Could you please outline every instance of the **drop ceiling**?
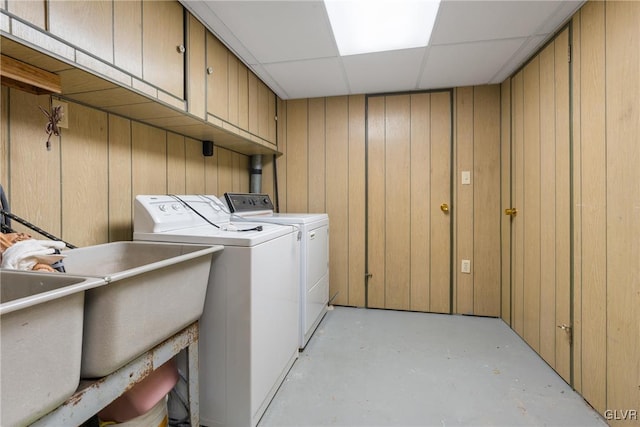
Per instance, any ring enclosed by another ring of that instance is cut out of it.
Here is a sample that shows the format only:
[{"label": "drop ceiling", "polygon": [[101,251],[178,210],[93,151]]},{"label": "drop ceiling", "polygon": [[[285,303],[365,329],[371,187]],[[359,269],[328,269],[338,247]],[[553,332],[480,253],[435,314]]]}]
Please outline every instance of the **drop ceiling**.
[{"label": "drop ceiling", "polygon": [[558,31],[584,2],[573,0],[551,1],[504,0],[500,1],[467,0],[442,0],[429,45],[425,47],[340,57],[323,1],[314,0],[256,1],[180,0],[184,6],[204,23],[206,27],[220,39],[282,99],[422,90],[499,83],[514,72],[537,50]]}]

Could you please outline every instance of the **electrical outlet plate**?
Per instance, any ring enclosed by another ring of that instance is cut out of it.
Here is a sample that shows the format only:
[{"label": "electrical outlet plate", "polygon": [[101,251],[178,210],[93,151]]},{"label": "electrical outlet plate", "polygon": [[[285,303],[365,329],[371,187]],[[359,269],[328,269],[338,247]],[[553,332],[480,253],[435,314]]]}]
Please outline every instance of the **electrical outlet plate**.
[{"label": "electrical outlet plate", "polygon": [[60,122],[58,123],[58,127],[61,128],[68,129],[68,113],[69,115],[68,107],[68,103],[62,101],[58,99],[52,99],[52,108],[58,106],[62,106],[62,118]]},{"label": "electrical outlet plate", "polygon": [[461,272],[470,274],[471,272],[471,261],[469,260],[462,260],[461,265]]}]

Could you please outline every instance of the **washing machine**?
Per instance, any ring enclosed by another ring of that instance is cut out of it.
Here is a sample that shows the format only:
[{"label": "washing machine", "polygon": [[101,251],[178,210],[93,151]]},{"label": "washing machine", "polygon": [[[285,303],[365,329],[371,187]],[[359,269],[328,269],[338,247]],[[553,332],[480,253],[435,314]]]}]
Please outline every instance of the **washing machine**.
[{"label": "washing machine", "polygon": [[301,245],[299,289],[299,323],[298,342],[300,350],[304,348],[327,311],[329,299],[329,216],[325,213],[274,213],[274,206],[268,194],[246,193],[224,193],[224,200],[230,212],[248,221],[259,221],[269,223],[293,225],[300,229],[301,237]]},{"label": "washing machine", "polygon": [[299,232],[295,227],[286,225],[232,221],[223,203],[214,196],[198,195],[173,196],[169,195],[140,195],[135,198],[133,240],[224,245],[224,249],[213,257],[203,314],[200,320],[199,351],[200,423],[206,426],[256,426],[264,412],[298,355],[298,287],[300,248]]}]

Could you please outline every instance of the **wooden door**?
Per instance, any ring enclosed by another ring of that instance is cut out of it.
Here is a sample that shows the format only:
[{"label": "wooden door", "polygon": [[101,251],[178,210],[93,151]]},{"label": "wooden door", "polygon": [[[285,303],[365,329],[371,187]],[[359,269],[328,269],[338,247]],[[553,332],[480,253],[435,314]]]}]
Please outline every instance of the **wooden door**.
[{"label": "wooden door", "polygon": [[450,218],[451,184],[452,105],[450,91],[441,92],[368,97],[367,103],[367,277],[367,307],[447,313],[451,313],[451,222]]},{"label": "wooden door", "polygon": [[571,216],[570,165],[568,30],[565,30],[512,78],[512,187],[511,208],[518,209],[511,221],[512,229],[511,259],[512,267],[512,328],[566,380],[570,383],[571,313],[570,308],[571,286],[570,220]]}]

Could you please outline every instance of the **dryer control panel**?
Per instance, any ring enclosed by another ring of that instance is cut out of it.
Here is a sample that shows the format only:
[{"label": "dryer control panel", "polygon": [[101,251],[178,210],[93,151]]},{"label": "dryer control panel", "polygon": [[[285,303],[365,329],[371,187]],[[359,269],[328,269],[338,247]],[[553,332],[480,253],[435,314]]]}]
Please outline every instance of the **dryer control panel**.
[{"label": "dryer control panel", "polygon": [[267,211],[272,214],[274,208],[273,204],[268,194],[258,193],[224,193],[225,199],[230,212],[239,214],[251,212],[253,214],[258,214]]}]

